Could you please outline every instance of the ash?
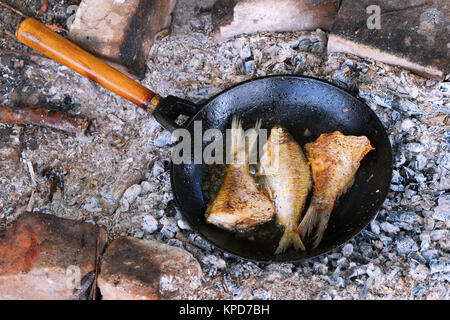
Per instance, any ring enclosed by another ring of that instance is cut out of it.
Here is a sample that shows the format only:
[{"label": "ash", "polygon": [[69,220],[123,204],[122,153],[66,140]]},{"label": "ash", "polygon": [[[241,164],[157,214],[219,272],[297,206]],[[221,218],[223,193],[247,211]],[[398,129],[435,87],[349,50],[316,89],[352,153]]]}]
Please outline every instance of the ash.
[{"label": "ash", "polygon": [[[213,38],[209,11],[213,1],[178,0],[171,33],[155,43],[148,58],[148,71],[143,84],[164,96],[170,94],[199,103],[239,82],[256,77],[274,74],[291,74],[311,76],[329,81],[356,94],[372,108],[387,128],[394,152],[394,172],[390,192],[377,217],[364,231],[340,248],[312,260],[295,264],[255,264],[220,252],[191,230],[176,207],[171,190],[168,168],[170,161],[170,137],[158,123],[138,108],[94,83],[47,59],[32,55],[0,54],[0,105],[26,107],[43,106],[85,115],[94,121],[88,136],[75,136],[42,127],[0,125],[0,228],[5,228],[21,213],[29,210],[101,224],[107,229],[111,240],[124,235],[156,240],[185,249],[193,254],[202,265],[203,279],[201,288],[189,294],[189,299],[450,299],[450,170],[449,83],[425,79],[398,68],[354,56],[326,53],[327,33],[320,30],[310,32],[268,33],[237,37],[218,44]],[[68,18],[67,7],[78,1],[57,1],[41,18],[48,23],[63,22]],[[0,48],[31,52],[13,39],[14,27],[0,29]],[[34,17],[39,9],[36,1],[8,1],[25,12]],[[0,12],[3,23],[13,24],[16,18],[4,10]]]}]

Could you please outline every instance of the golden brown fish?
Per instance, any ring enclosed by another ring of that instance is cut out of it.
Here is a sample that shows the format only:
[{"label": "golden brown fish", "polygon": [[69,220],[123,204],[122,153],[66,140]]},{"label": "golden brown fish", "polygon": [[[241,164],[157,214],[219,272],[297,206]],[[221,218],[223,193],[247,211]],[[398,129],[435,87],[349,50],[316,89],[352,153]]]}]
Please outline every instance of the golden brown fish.
[{"label": "golden brown fish", "polygon": [[314,228],[317,228],[313,240],[313,248],[317,247],[321,241],[327,225],[336,200],[352,186],[356,173],[359,168],[361,159],[369,152],[374,149],[371,145],[369,139],[364,136],[346,136],[338,131],[328,134],[322,134],[315,142],[306,144],[305,148],[311,168],[314,183],[313,192],[311,203],[298,229],[301,236],[304,241],[306,236],[310,234]]},{"label": "golden brown fish", "polygon": [[[226,175],[217,195],[207,210],[206,215],[206,221],[225,229],[247,229],[264,222],[270,221],[274,215],[274,208],[272,203],[262,191],[258,187],[254,179],[250,174],[249,160],[249,156],[246,150],[246,139],[240,123],[237,118],[233,118],[232,127],[232,141],[231,145],[232,157],[232,163],[228,165]],[[248,136],[249,141],[256,141],[257,134],[260,124],[258,123]]]},{"label": "golden brown fish", "polygon": [[297,231],[298,224],[306,202],[309,193],[312,187],[312,181],[310,169],[305,156],[301,148],[284,127],[276,126],[272,128],[271,133],[267,142],[264,146],[264,150],[261,159],[258,174],[262,178],[262,182],[275,206],[276,219],[285,229],[284,233],[274,254],[279,254],[285,251],[292,242],[296,249],[306,250]]}]

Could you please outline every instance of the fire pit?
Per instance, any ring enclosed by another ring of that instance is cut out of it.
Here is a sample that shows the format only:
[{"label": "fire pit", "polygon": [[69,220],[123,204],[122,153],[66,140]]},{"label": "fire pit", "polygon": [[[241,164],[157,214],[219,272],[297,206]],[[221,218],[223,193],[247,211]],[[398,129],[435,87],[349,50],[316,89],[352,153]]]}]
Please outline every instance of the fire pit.
[{"label": "fire pit", "polygon": [[[250,35],[239,35],[222,42],[215,40],[211,12],[214,1],[195,1],[179,0],[174,10],[171,32],[154,43],[146,60],[147,71],[141,83],[164,96],[172,95],[201,103],[235,84],[260,76],[293,74],[323,79],[353,93],[367,104],[381,120],[389,135],[394,156],[393,175],[389,193],[376,218],[365,230],[341,247],[314,259],[294,264],[262,264],[250,262],[222,253],[196,234],[183,219],[174,201],[169,178],[171,136],[146,112],[64,67],[27,49],[16,41],[14,23],[18,18],[7,10],[1,10],[0,49],[0,105],[20,108],[44,107],[86,117],[92,121],[87,135],[77,135],[41,126],[0,124],[0,230],[6,230],[21,214],[29,211],[101,225],[106,231],[110,242],[123,237],[155,241],[186,250],[201,265],[203,281],[194,289],[188,287],[178,295],[193,299],[449,299],[450,200],[449,99],[449,82],[420,77],[405,69],[349,54],[327,52],[328,32],[323,30],[286,32],[262,32]],[[64,1],[51,6],[40,17],[41,21],[66,28],[67,9],[74,1]],[[40,8],[34,1],[8,1],[29,16],[36,16]],[[165,277],[164,288],[171,288]]]}]

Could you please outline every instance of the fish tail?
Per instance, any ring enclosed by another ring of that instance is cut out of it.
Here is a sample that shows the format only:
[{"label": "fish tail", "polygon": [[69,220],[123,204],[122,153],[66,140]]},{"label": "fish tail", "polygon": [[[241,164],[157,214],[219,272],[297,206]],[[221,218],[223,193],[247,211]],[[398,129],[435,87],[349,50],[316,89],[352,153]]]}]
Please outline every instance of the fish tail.
[{"label": "fish tail", "polygon": [[313,230],[316,229],[313,238],[313,245],[312,249],[316,248],[320,243],[323,237],[325,231],[327,227],[331,211],[328,205],[324,206],[312,204],[308,209],[297,230],[303,240],[312,233]]},{"label": "fish tail", "polygon": [[252,129],[248,130],[245,134],[248,142],[248,153],[249,161],[250,163],[254,163],[256,164],[258,160],[256,150],[257,152],[257,142],[259,131],[261,127],[261,120],[259,119],[255,124],[255,125]]},{"label": "fish tail", "polygon": [[241,122],[237,116],[233,116],[231,130],[231,153],[234,157],[236,155],[243,150],[245,146],[244,141],[245,143],[242,126]]},{"label": "fish tail", "polygon": [[292,243],[296,249],[306,250],[306,249],[298,233],[294,230],[287,230],[286,228],[283,235],[275,252],[275,254],[280,254],[284,252],[290,245]]},{"label": "fish tail", "polygon": [[[237,158],[238,163],[247,162],[246,159],[253,155],[253,153],[257,144],[257,139],[261,125],[261,120],[258,120],[253,128],[248,130],[244,132],[241,122],[238,117],[234,116],[232,120],[231,133],[231,154]],[[255,164],[257,161],[257,157],[253,156],[252,159],[256,158]],[[246,152],[248,149],[248,157]]]}]

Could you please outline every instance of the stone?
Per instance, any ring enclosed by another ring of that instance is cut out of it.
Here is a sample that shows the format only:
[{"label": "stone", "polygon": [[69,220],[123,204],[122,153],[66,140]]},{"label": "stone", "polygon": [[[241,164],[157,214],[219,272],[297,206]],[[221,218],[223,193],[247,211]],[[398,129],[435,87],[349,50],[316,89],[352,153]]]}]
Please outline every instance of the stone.
[{"label": "stone", "polygon": [[418,247],[416,243],[412,238],[408,236],[403,237],[396,240],[396,245],[398,254],[407,254],[418,251]]},{"label": "stone", "polygon": [[346,257],[349,257],[353,252],[353,245],[350,243],[349,243],[345,245],[342,250],[342,254]]},{"label": "stone", "polygon": [[177,222],[178,227],[182,230],[191,230],[191,228],[187,222],[183,219],[179,219]]},{"label": "stone", "polygon": [[198,262],[189,252],[177,247],[173,247],[154,241],[137,239],[130,237],[123,237],[113,241],[108,247],[104,255],[98,282],[103,300],[149,300],[172,299],[187,299],[194,296],[194,291],[200,286],[202,271]]},{"label": "stone", "polygon": [[78,9],[74,20],[70,27],[69,36],[73,41],[85,49],[111,63],[122,71],[126,71],[140,79],[145,76],[146,68],[145,62],[154,41],[161,31],[169,28],[172,19],[171,15],[177,0],[129,0],[125,1],[109,0],[82,0]]},{"label": "stone", "polygon": [[[84,222],[60,218],[49,214],[31,213],[23,213],[6,231],[4,237],[0,239],[0,299],[39,300],[70,300],[81,281],[95,270],[96,256],[101,254],[107,241],[107,234],[103,228]],[[97,243],[98,241],[98,252],[96,253]]]},{"label": "stone", "polygon": [[428,250],[422,251],[422,256],[429,262],[431,262],[437,260],[439,258],[439,254],[438,250],[432,249]]},{"label": "stone", "polygon": [[367,13],[369,3],[364,1],[343,1],[332,28],[328,43],[328,52],[341,52],[354,54],[361,57],[373,59],[408,69],[420,75],[442,81],[450,70],[450,61],[447,54],[448,50],[448,37],[447,22],[449,18],[450,4],[447,0],[439,0],[433,1],[433,5],[415,7],[418,3],[414,0],[380,0],[375,4],[380,10],[380,26],[373,25],[372,18],[377,13]]},{"label": "stone", "polygon": [[135,184],[131,186],[124,192],[122,199],[126,200],[129,204],[130,204],[134,203],[137,197],[138,197],[142,190],[142,188],[140,185],[136,184]]},{"label": "stone", "polygon": [[378,235],[380,234],[380,225],[378,221],[374,220],[372,220],[370,224],[371,231],[375,234]]},{"label": "stone", "polygon": [[434,219],[445,222],[450,220],[450,195],[446,194],[448,195],[442,195],[438,200],[438,204],[439,205],[434,208],[433,217]]},{"label": "stone", "polygon": [[226,263],[224,260],[213,255],[208,255],[203,258],[202,262],[207,265],[211,265],[217,268],[218,269],[225,269],[226,267]]},{"label": "stone", "polygon": [[169,239],[174,237],[174,236],[179,229],[175,218],[165,216],[160,219],[160,223],[162,224],[162,228],[160,232],[163,236]]},{"label": "stone", "polygon": [[386,232],[388,233],[392,233],[394,234],[401,230],[396,226],[388,222],[384,222],[382,223],[381,224],[381,229]]},{"label": "stone", "polygon": [[448,237],[448,230],[444,230],[443,229],[439,230],[435,230],[430,232],[430,236],[432,241],[437,241],[445,238]]},{"label": "stone", "polygon": [[147,215],[143,217],[143,221],[142,226],[143,230],[148,233],[151,234],[157,231],[158,229],[158,221],[151,215]]},{"label": "stone", "polygon": [[318,28],[329,30],[333,24],[339,5],[339,1],[335,0],[279,0],[275,1],[271,0],[219,0],[214,5],[212,11],[212,20],[216,38],[220,41],[227,39],[240,34],[249,34],[259,32],[295,31],[306,30],[314,30]]},{"label": "stone", "polygon": [[412,128],[416,126],[414,122],[411,119],[407,118],[402,121],[400,126],[402,130],[403,131],[407,132],[408,131]]},{"label": "stone", "polygon": [[425,146],[423,144],[415,142],[411,142],[413,143],[408,143],[406,146],[407,150],[408,150],[415,153],[420,153],[425,151]]},{"label": "stone", "polygon": [[157,137],[154,141],[154,145],[157,147],[164,147],[170,144],[172,139],[172,133],[170,132],[165,132]]}]

